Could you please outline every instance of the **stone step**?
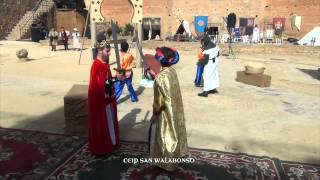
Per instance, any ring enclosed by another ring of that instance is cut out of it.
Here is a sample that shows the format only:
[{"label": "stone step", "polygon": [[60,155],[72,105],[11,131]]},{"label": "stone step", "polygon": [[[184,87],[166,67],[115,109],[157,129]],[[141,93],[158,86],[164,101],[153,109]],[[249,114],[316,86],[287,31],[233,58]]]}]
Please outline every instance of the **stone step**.
[{"label": "stone step", "polygon": [[55,5],[55,3],[51,0],[50,0],[46,2],[42,2],[42,3],[37,10],[33,11],[27,11],[23,17],[21,19],[14,27],[10,33],[8,35],[6,39],[11,40],[15,40],[20,39],[20,35],[23,36],[28,32],[31,26],[35,19],[36,19],[44,13],[45,13],[51,10]]},{"label": "stone step", "polygon": [[[10,36],[20,36],[20,32],[19,31],[16,31],[12,32],[9,34],[7,35]],[[26,29],[22,30],[21,31],[21,35],[25,34],[27,31]]]}]

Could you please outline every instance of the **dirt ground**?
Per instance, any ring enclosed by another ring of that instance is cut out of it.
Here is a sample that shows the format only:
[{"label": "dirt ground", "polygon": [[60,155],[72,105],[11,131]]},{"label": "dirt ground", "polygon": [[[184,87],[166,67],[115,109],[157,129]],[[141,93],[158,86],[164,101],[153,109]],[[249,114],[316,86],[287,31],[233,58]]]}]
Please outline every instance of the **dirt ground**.
[{"label": "dirt ground", "polygon": [[[187,122],[188,141],[190,147],[213,149],[222,151],[247,153],[252,155],[277,157],[283,160],[299,161],[320,164],[320,72],[316,70],[320,67],[320,59],[315,57],[269,54],[237,54],[236,62],[221,55],[219,67],[221,86],[217,95],[211,95],[207,98],[198,97],[197,93],[201,92],[201,88],[195,88],[193,84],[196,68],[195,64],[196,51],[187,51],[178,49],[182,58],[176,66],[183,98],[185,114]],[[78,63],[80,52],[60,50],[56,52],[51,52],[48,47],[36,43],[0,41],[0,126],[5,127],[64,133],[64,124],[63,98],[74,84],[88,84],[91,62],[89,45],[83,52],[81,64]],[[137,68],[134,73],[134,87],[139,93],[139,103],[130,103],[126,89],[118,106],[118,114],[122,140],[146,141],[148,128],[152,110],[153,92],[152,88],[145,88],[138,85],[141,78],[141,69]],[[245,63],[256,62],[263,63],[266,67],[265,73],[272,76],[271,88],[261,88],[240,83],[235,81],[236,71],[243,70]],[[16,59],[15,51],[21,48],[26,48],[29,52],[29,61],[21,62]],[[154,50],[144,47],[144,52],[153,54]],[[115,60],[113,52],[111,59]]]}]

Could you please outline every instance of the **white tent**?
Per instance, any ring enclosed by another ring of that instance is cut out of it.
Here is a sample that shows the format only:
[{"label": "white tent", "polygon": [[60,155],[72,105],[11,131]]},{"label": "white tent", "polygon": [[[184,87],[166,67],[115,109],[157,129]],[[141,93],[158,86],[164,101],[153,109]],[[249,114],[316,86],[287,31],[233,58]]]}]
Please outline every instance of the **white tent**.
[{"label": "white tent", "polygon": [[189,37],[191,36],[190,25],[189,27],[189,22],[184,20],[182,23],[183,26],[186,32]]},{"label": "white tent", "polygon": [[303,45],[309,45],[320,46],[320,28],[319,26],[314,28],[312,29],[314,30],[312,30],[308,33],[300,40],[299,39],[298,44]]}]

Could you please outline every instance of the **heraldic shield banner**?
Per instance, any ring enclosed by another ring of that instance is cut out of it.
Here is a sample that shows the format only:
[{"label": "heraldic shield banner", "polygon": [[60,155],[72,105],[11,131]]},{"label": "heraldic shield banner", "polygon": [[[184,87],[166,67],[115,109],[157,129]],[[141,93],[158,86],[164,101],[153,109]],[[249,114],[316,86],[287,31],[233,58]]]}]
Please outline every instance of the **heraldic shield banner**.
[{"label": "heraldic shield banner", "polygon": [[195,29],[198,33],[202,33],[204,32],[208,22],[208,16],[195,16],[195,22],[194,20],[195,25]]}]

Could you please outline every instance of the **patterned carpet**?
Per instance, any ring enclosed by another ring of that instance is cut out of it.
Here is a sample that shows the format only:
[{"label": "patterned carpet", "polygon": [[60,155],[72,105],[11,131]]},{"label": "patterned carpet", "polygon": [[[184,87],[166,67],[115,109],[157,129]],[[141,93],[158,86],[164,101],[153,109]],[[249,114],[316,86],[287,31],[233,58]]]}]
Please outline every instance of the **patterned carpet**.
[{"label": "patterned carpet", "polygon": [[[99,157],[91,155],[88,151],[87,146],[84,139],[80,139],[76,137],[30,131],[26,131],[0,128],[0,179],[37,179],[60,180],[74,179],[87,180],[123,180],[127,179],[132,180],[213,180],[211,179],[224,180],[242,179],[251,180],[320,180],[320,165],[305,164],[294,162],[285,162],[277,159],[266,157],[259,157],[243,154],[236,154],[216,151],[190,148],[191,157],[195,159],[195,163],[185,163],[180,165],[178,170],[170,173],[151,166],[146,162],[148,155],[146,143],[130,142],[122,142],[120,150],[112,155]],[[124,163],[124,160],[138,160],[141,163]]]},{"label": "patterned carpet", "polygon": [[50,172],[64,161],[83,145],[85,144],[86,140],[75,137],[56,134],[36,132],[37,131],[30,131],[11,129],[0,128],[0,179],[7,179],[14,180],[26,179],[30,180],[37,179],[44,179],[48,174]]}]

